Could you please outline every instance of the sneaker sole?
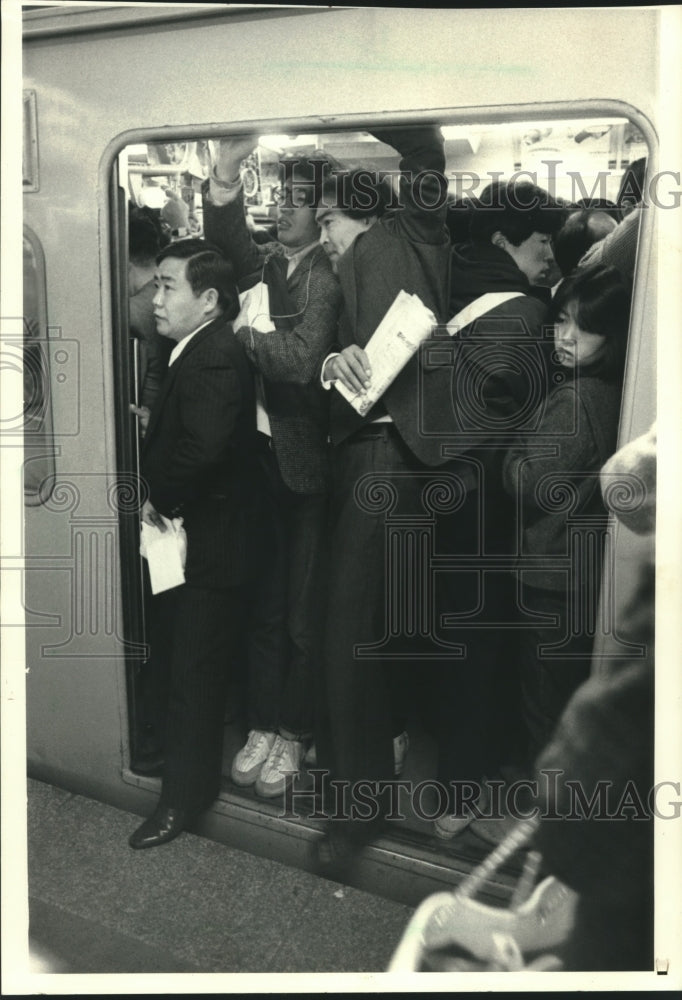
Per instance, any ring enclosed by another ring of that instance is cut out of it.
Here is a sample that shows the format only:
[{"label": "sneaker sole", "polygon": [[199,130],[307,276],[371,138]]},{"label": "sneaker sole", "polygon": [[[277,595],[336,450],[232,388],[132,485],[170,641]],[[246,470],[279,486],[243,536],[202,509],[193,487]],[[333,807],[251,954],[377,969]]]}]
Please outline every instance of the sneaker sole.
[{"label": "sneaker sole", "polygon": [[467,829],[468,829],[474,818],[469,819],[461,826],[456,830],[452,832],[445,832],[434,823],[434,833],[437,838],[441,840],[450,840],[454,839]]},{"label": "sneaker sole", "polygon": [[255,783],[255,791],[260,797],[267,798],[274,798],[283,795],[287,786],[292,783],[297,775],[292,775],[291,777],[277,783],[276,785],[272,783],[264,783],[257,779]]},{"label": "sneaker sole", "polygon": [[252,775],[245,775],[240,772],[231,771],[230,777],[233,783],[241,787],[248,787],[254,784],[258,778],[259,771]]}]

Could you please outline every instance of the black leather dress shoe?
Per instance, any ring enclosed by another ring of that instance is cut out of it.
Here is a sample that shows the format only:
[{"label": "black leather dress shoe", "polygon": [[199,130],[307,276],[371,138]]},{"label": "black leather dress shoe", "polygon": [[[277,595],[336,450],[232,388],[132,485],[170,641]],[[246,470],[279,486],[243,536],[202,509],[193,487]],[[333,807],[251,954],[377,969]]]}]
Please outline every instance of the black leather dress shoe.
[{"label": "black leather dress shoe", "polygon": [[159,753],[152,757],[131,760],[130,769],[134,774],[145,777],[161,777],[163,772],[165,761],[162,753]]},{"label": "black leather dress shoe", "polygon": [[316,842],[316,861],[323,869],[340,870],[354,864],[366,846],[370,843],[373,838],[374,831],[369,829],[366,824],[340,823],[336,824],[332,821],[328,825],[323,837]]},{"label": "black leather dress shoe", "polygon": [[153,815],[142,824],[129,838],[129,845],[134,849],[141,849],[154,847],[170,842],[185,830],[190,820],[184,810],[178,810],[166,807],[157,807]]}]

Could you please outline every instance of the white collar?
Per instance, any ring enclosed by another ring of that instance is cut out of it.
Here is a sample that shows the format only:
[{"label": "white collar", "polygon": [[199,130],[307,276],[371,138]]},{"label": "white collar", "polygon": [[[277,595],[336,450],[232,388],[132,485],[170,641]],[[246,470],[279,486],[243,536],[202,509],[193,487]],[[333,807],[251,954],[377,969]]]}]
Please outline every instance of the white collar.
[{"label": "white collar", "polygon": [[169,368],[174,363],[186,347],[193,337],[194,338],[199,331],[214,321],[211,319],[202,324],[195,330],[193,332],[177,342],[170,355],[168,363]]},{"label": "white collar", "polygon": [[283,247],[285,256],[288,262],[287,272],[289,276],[295,269],[304,257],[314,249],[318,245],[319,241],[316,240],[304,247],[294,250]]}]

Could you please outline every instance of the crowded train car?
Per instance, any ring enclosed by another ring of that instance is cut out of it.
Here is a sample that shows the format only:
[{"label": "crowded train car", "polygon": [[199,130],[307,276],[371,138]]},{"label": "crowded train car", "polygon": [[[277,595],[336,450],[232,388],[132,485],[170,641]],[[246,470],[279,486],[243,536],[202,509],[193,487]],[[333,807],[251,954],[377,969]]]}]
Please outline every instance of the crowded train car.
[{"label": "crowded train car", "polygon": [[[23,11],[23,324],[11,335],[24,367],[25,407],[9,429],[23,446],[24,546],[12,553],[25,588],[15,624],[25,626],[28,776],[137,814],[129,848],[159,850],[186,831],[408,904],[473,885],[490,912],[514,905],[529,870],[561,880],[584,927],[612,917],[632,932],[589,949],[585,930],[573,942],[566,968],[619,968],[625,946],[639,970],[654,960],[651,824],[641,824],[633,843],[615,822],[585,823],[586,839],[557,843],[557,831],[576,828],[543,819],[592,779],[653,785],[653,562],[657,378],[657,303],[670,310],[674,289],[656,247],[674,237],[675,179],[669,170],[659,71],[666,17],[660,9],[428,10],[220,5],[25,7]],[[477,953],[464,932],[394,970],[485,968],[490,952],[468,966],[443,944]],[[616,865],[639,857],[629,893],[600,909],[613,884],[599,881],[611,842]],[[632,727],[642,735],[629,750],[619,742]],[[634,693],[611,689],[633,673]],[[569,787],[549,786],[547,776],[564,773]],[[585,37],[604,40],[595,59]],[[656,695],[671,681],[662,664]],[[600,883],[595,906],[585,879]],[[451,919],[474,921],[464,905]],[[656,780],[671,777],[656,758]]]}]

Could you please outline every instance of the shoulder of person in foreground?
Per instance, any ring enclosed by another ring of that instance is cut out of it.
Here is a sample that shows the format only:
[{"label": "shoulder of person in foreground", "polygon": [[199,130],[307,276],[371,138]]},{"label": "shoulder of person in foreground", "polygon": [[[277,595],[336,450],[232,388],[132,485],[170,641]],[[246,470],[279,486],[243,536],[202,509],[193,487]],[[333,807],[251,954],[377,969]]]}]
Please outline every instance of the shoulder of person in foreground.
[{"label": "shoulder of person in foreground", "polygon": [[593,244],[580,260],[579,265],[581,269],[592,265],[601,264],[615,267],[629,282],[633,279],[635,266],[640,222],[642,217],[642,206],[640,205],[632,210],[616,227],[601,240]]},{"label": "shoulder of person in foreground", "polygon": [[655,420],[649,430],[624,446],[605,463],[601,471],[601,487],[606,505],[627,528],[639,535],[653,532],[655,524],[657,452],[657,435]]}]

